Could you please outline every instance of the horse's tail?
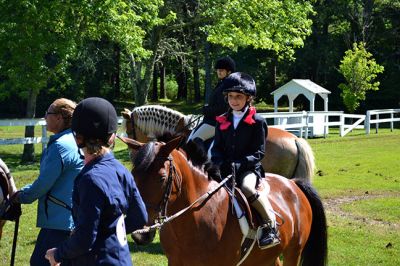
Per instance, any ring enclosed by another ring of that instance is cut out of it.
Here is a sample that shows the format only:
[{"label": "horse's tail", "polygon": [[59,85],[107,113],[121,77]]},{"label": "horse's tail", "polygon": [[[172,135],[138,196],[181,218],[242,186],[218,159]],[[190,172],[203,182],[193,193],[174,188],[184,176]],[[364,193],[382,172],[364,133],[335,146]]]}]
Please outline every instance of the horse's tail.
[{"label": "horse's tail", "polygon": [[302,266],[322,266],[326,265],[327,261],[327,225],[325,213],[323,205],[321,200],[316,190],[312,187],[311,183],[297,178],[294,181],[306,196],[311,206],[312,212],[312,218],[311,231],[305,247],[302,252],[301,263]]},{"label": "horse's tail", "polygon": [[295,141],[297,147],[298,153],[298,161],[293,177],[309,181],[310,183],[312,182],[312,178],[314,174],[315,168],[315,158],[311,147],[307,141],[305,139],[301,138],[296,138]]}]

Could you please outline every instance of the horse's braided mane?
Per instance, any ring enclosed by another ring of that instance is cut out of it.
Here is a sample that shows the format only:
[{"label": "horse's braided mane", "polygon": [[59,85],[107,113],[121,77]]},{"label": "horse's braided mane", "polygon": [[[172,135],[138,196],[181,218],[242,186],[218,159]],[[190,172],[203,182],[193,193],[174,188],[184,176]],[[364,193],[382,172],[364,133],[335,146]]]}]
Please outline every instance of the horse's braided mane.
[{"label": "horse's braided mane", "polygon": [[[193,141],[189,141],[188,143],[183,144],[181,148],[186,152],[188,161],[191,161],[193,165],[201,169],[203,167],[209,178],[218,180],[220,177],[219,169],[208,159],[207,155],[207,151],[202,147]],[[134,162],[135,170],[140,171],[144,171],[148,170],[155,158],[154,142],[147,142],[139,151]],[[175,134],[168,131],[161,135],[157,135],[156,138],[159,141],[167,142],[179,136],[179,134]],[[185,142],[185,139],[182,140]]]},{"label": "horse's braided mane", "polygon": [[189,117],[179,112],[169,108],[159,105],[144,105],[133,109],[132,114],[138,120],[134,121],[134,122],[140,130],[146,134],[155,132],[155,134],[160,135],[164,134],[164,132],[175,132],[178,122],[183,118],[186,126],[189,122]]}]

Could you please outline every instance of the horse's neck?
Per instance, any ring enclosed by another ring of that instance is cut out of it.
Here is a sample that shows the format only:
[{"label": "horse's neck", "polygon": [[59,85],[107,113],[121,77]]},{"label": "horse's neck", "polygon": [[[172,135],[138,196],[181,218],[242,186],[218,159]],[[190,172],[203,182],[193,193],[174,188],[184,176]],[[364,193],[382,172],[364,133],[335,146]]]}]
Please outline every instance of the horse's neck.
[{"label": "horse's neck", "polygon": [[182,201],[192,202],[202,195],[208,191],[211,183],[208,179],[207,175],[200,169],[192,165],[192,163],[188,161],[182,151],[175,151],[175,156],[177,171],[180,176],[181,176],[182,180]]},{"label": "horse's neck", "polygon": [[[182,179],[182,190],[176,202],[176,211],[193,203],[202,196],[216,188],[218,186],[218,182],[209,179],[207,175],[200,169],[194,166],[189,162],[187,162],[185,157],[180,151],[176,162],[179,167],[177,170],[179,175],[181,175]],[[222,201],[226,200],[226,191],[220,188],[216,195],[211,195],[204,201],[214,206],[218,206]],[[204,211],[202,208],[198,211]]]}]

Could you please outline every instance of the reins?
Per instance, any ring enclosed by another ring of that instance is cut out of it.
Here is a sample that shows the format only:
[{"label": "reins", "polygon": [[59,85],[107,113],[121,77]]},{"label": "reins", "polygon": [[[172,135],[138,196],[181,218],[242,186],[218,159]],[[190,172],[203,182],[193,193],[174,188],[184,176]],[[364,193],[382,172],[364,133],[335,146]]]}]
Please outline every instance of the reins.
[{"label": "reins", "polygon": [[[168,217],[169,216],[161,216],[161,215],[156,219],[156,223],[152,226],[137,230],[132,233],[134,234],[138,234],[147,233],[151,231],[159,229],[164,225],[172,221],[183,214],[188,211],[192,208],[197,204],[201,204],[207,200],[216,192],[223,187],[228,180],[231,179],[231,175],[230,175],[224,179],[220,182],[218,183],[217,187],[214,188],[208,191],[201,196],[188,206],[187,207]],[[160,212],[166,214],[167,203],[171,192],[166,190],[166,193],[164,194],[163,203],[165,198],[167,199],[165,205],[165,209]],[[170,159],[170,168],[171,169],[176,167],[171,166],[172,165],[173,165],[172,159]],[[167,190],[168,188],[169,187],[167,183]],[[172,185],[172,181],[171,179],[171,183]],[[170,179],[169,177],[168,180]]]}]

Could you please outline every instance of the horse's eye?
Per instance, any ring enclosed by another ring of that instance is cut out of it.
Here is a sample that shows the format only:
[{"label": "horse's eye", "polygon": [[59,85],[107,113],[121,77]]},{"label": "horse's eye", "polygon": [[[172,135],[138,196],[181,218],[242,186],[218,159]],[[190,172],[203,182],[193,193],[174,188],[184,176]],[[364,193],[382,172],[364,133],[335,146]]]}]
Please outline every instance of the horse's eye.
[{"label": "horse's eye", "polygon": [[164,171],[161,171],[160,174],[159,178],[159,182],[162,183],[167,179],[167,173],[164,169]]},{"label": "horse's eye", "polygon": [[162,183],[167,179],[167,175],[161,175],[160,178],[159,182]]}]

